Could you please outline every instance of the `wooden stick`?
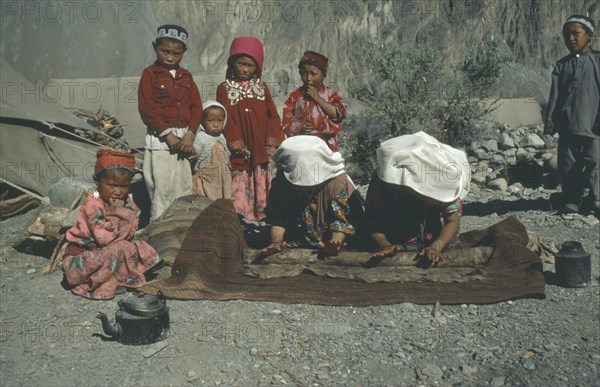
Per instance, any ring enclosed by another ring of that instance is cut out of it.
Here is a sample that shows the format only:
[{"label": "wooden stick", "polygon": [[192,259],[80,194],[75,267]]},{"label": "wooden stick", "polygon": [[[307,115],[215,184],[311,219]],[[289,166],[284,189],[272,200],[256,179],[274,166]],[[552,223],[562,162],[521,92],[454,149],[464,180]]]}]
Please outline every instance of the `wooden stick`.
[{"label": "wooden stick", "polygon": [[[62,257],[59,258],[59,253],[65,241],[66,237],[66,232],[59,239],[50,257],[50,262],[44,270],[44,274],[50,273],[54,271],[60,262],[62,262]],[[76,208],[86,191],[86,190],[82,188],[79,193],[79,194],[69,207],[69,212]]]}]

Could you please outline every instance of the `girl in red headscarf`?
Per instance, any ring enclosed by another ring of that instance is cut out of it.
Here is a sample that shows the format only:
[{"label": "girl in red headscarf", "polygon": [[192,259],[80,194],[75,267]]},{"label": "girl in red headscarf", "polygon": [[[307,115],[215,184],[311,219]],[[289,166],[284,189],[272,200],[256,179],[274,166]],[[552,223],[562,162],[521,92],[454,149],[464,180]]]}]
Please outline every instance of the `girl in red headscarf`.
[{"label": "girl in red headscarf", "polygon": [[91,299],[112,299],[115,295],[119,286],[125,292],[124,287],[135,288],[143,286],[146,282],[143,273],[158,263],[161,259],[155,250],[146,242],[134,239],[134,235],[137,230],[139,209],[128,194],[135,168],[133,155],[105,149],[98,152],[93,178],[97,185],[97,190],[89,195],[85,200],[79,211],[76,224],[67,231],[66,236],[68,243],[63,260],[63,269],[68,283],[73,286],[72,293]]},{"label": "girl in red headscarf", "polygon": [[217,88],[217,100],[227,109],[227,122],[224,129],[224,134],[232,154],[231,161],[233,173],[232,194],[236,212],[249,221],[262,221],[265,217],[264,211],[271,183],[271,174],[268,167],[269,158],[285,137],[281,129],[281,121],[267,85],[261,79],[263,64],[263,47],[261,42],[253,37],[239,37],[234,39],[231,45],[226,78]]}]

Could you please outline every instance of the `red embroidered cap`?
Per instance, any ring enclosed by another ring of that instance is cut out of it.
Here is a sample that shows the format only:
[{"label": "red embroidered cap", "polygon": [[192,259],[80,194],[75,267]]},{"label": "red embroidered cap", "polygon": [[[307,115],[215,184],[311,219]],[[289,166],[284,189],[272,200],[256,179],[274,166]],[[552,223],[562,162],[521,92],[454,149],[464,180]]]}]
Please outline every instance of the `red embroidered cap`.
[{"label": "red embroidered cap", "polygon": [[111,149],[102,149],[97,152],[97,159],[95,165],[95,174],[98,175],[98,174],[109,170],[118,169],[125,169],[131,171],[132,173],[135,172],[135,159],[133,155],[128,153],[118,152]]},{"label": "red embroidered cap", "polygon": [[327,74],[328,64],[328,58],[321,54],[314,51],[306,51],[300,61],[298,66],[301,70],[301,66],[305,64],[313,65],[319,68],[325,76]]}]

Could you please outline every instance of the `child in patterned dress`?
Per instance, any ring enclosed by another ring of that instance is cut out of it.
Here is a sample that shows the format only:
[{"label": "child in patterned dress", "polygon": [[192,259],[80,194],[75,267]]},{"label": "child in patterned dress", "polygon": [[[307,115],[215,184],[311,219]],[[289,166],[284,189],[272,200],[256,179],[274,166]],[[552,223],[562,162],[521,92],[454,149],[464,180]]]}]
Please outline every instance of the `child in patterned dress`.
[{"label": "child in patterned dress", "polygon": [[328,58],[321,54],[311,51],[306,51],[300,61],[298,67],[300,76],[304,85],[291,93],[284,105],[282,123],[284,132],[289,137],[301,134],[317,136],[325,141],[332,151],[337,152],[339,148],[338,134],[341,129],[341,121],[346,118],[347,106],[337,92],[322,83],[327,74],[328,68]]},{"label": "child in patterned dress", "polygon": [[67,231],[66,236],[68,243],[63,260],[63,269],[68,283],[73,286],[72,293],[90,299],[111,299],[115,296],[118,286],[132,288],[136,288],[145,285],[144,273],[161,260],[154,248],[144,241],[134,239],[139,220],[139,209],[128,194],[135,168],[133,155],[105,149],[98,152],[93,178],[97,185],[97,190],[88,196],[79,210],[76,224]]},{"label": "child in patterned dress", "polygon": [[217,100],[226,108],[227,122],[224,128],[224,134],[231,152],[232,176],[232,192],[235,210],[243,219],[253,222],[261,222],[265,217],[264,210],[266,206],[272,178],[268,165],[270,157],[285,137],[281,129],[281,121],[268,88],[261,78],[263,66],[263,45],[256,37],[237,37],[232,41],[227,69],[226,80],[217,87]]}]

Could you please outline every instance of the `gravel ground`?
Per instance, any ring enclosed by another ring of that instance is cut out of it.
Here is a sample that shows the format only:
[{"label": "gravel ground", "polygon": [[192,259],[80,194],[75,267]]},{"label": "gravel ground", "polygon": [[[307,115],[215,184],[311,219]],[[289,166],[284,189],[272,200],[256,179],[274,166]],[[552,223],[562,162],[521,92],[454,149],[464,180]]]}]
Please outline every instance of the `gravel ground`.
[{"label": "gravel ground", "polygon": [[[585,287],[573,289],[547,285],[545,300],[522,299],[491,305],[442,305],[434,317],[431,305],[401,304],[358,308],[284,304],[261,302],[168,301],[171,319],[171,335],[165,342],[144,347],[128,346],[102,340],[99,320],[93,316],[102,310],[112,319],[117,308],[116,300],[107,302],[89,301],[73,296],[61,286],[62,274],[59,270],[49,275],[40,275],[48,259],[13,250],[10,246],[31,216],[31,212],[0,223],[2,246],[0,268],[0,384],[5,385],[290,385],[530,385],[600,385],[599,225],[595,217],[561,216],[550,210],[547,191],[534,192],[528,199],[502,196],[486,190],[470,196],[462,222],[462,231],[487,227],[513,214],[530,229],[557,243],[572,240],[581,241],[592,257],[592,282]],[[545,270],[553,272],[553,265],[545,264]]]}]

